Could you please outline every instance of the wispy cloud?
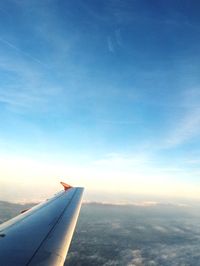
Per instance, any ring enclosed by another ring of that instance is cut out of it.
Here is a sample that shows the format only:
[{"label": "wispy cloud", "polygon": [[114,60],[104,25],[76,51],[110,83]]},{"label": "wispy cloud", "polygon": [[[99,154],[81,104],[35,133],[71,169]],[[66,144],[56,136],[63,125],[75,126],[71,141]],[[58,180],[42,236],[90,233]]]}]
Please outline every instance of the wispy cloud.
[{"label": "wispy cloud", "polygon": [[114,47],[113,42],[111,37],[109,37],[111,36],[107,37],[107,41],[108,49],[111,53],[114,53]]},{"label": "wispy cloud", "polygon": [[167,148],[174,147],[183,144],[200,135],[200,117],[199,112],[200,114],[200,108],[194,108],[196,109],[190,111],[181,118],[174,127],[173,131],[168,137],[168,138],[165,143]]},{"label": "wispy cloud", "polygon": [[25,56],[37,63],[46,68],[49,68],[48,65],[43,62],[37,58],[32,56],[32,55],[28,53],[23,51],[17,47],[17,46],[6,40],[2,38],[0,38],[0,42],[1,42],[6,45],[12,49],[13,49],[24,56]]},{"label": "wispy cloud", "polygon": [[136,121],[133,121],[129,120],[131,121],[125,120],[99,120],[101,123],[119,125],[127,125],[136,124]]},{"label": "wispy cloud", "polygon": [[[200,100],[200,93],[199,88],[195,89],[192,89],[186,90],[183,92],[179,102],[177,102],[177,106],[176,107],[175,112],[178,111],[178,114],[174,113],[174,119],[171,124],[173,124],[173,127],[171,127],[166,138],[165,138],[163,143],[163,147],[167,148],[171,148],[184,144],[193,139],[200,136],[200,106],[199,108]],[[173,113],[170,115],[173,116]]]},{"label": "wispy cloud", "polygon": [[149,155],[141,153],[141,154],[138,153],[134,155],[125,155],[118,153],[112,153],[108,154],[102,159],[97,160],[92,163],[95,165],[101,165],[111,167],[121,167],[125,169],[126,168],[129,166],[129,167],[140,166],[138,165],[149,163],[150,159]]},{"label": "wispy cloud", "polygon": [[117,29],[113,31],[111,35],[107,37],[107,40],[108,50],[112,53],[116,52],[114,51],[122,47],[122,39],[121,30],[119,29]]},{"label": "wispy cloud", "polygon": [[10,108],[15,108],[11,110],[13,111],[22,110],[26,111],[29,109],[37,111],[40,105],[40,111],[47,109],[52,109],[53,105],[48,105],[51,101],[55,100],[55,97],[59,97],[63,92],[62,86],[55,86],[50,83],[48,79],[44,79],[44,73],[41,69],[40,63],[38,68],[36,63],[31,60],[25,60],[28,58],[20,57],[16,57],[9,54],[3,54],[3,51],[1,54],[2,59],[0,63],[0,68],[3,74],[4,72],[7,78],[9,75],[9,79],[1,79],[0,96],[0,102]]},{"label": "wispy cloud", "polygon": [[115,31],[115,35],[117,43],[119,46],[122,46],[122,40],[121,31],[122,30],[118,29],[116,30]]},{"label": "wispy cloud", "polygon": [[27,108],[32,106],[37,103],[42,103],[44,99],[43,99],[40,97],[35,95],[31,95],[29,90],[29,92],[28,93],[24,91],[25,92],[20,91],[22,92],[18,91],[15,87],[15,89],[11,91],[6,90],[2,91],[0,91],[0,102],[6,104],[10,106],[21,107]]}]

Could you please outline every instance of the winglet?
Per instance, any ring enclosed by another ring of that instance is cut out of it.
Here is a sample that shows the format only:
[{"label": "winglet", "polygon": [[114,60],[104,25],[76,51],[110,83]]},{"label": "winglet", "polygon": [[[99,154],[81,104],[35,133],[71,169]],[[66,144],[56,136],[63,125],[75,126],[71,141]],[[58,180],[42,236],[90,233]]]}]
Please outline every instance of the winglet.
[{"label": "winglet", "polygon": [[61,185],[63,185],[65,191],[73,187],[63,182],[60,182]]}]

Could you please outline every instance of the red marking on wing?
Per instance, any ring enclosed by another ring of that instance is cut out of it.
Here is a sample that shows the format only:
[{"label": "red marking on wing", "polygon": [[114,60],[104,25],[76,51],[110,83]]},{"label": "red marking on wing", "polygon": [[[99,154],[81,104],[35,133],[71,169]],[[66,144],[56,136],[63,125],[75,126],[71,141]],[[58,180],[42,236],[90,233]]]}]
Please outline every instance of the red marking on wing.
[{"label": "red marking on wing", "polygon": [[63,185],[65,191],[71,188],[73,187],[63,182],[59,182]]},{"label": "red marking on wing", "polygon": [[29,210],[29,208],[24,210],[23,210],[20,212],[21,214]]}]

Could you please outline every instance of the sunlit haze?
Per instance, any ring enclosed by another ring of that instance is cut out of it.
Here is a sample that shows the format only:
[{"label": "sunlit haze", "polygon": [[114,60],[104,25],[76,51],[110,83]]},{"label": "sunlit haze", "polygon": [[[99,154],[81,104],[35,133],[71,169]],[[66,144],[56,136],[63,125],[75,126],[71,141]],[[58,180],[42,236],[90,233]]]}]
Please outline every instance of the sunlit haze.
[{"label": "sunlit haze", "polygon": [[200,37],[200,19],[199,15],[200,1],[161,1],[137,0],[133,1],[93,0],[62,1],[54,0],[1,0],[0,5],[0,195],[1,200],[22,201],[36,201],[44,198],[61,189],[59,182],[64,181],[72,185],[85,187],[85,200],[111,201],[116,198],[120,201],[129,200],[128,196],[141,195],[188,198],[199,198],[200,192]]}]

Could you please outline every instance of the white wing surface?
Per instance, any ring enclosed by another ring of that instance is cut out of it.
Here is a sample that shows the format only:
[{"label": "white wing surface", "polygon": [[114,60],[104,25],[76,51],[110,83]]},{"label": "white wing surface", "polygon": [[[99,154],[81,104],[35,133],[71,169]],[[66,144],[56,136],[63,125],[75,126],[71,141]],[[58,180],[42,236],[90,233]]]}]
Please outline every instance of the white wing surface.
[{"label": "white wing surface", "polygon": [[64,264],[74,230],[80,209],[82,196],[83,192],[83,188],[73,188],[63,183],[65,190],[43,203],[36,206],[14,218],[0,225],[0,265],[5,266],[22,266],[29,265],[48,266],[59,266]]}]

